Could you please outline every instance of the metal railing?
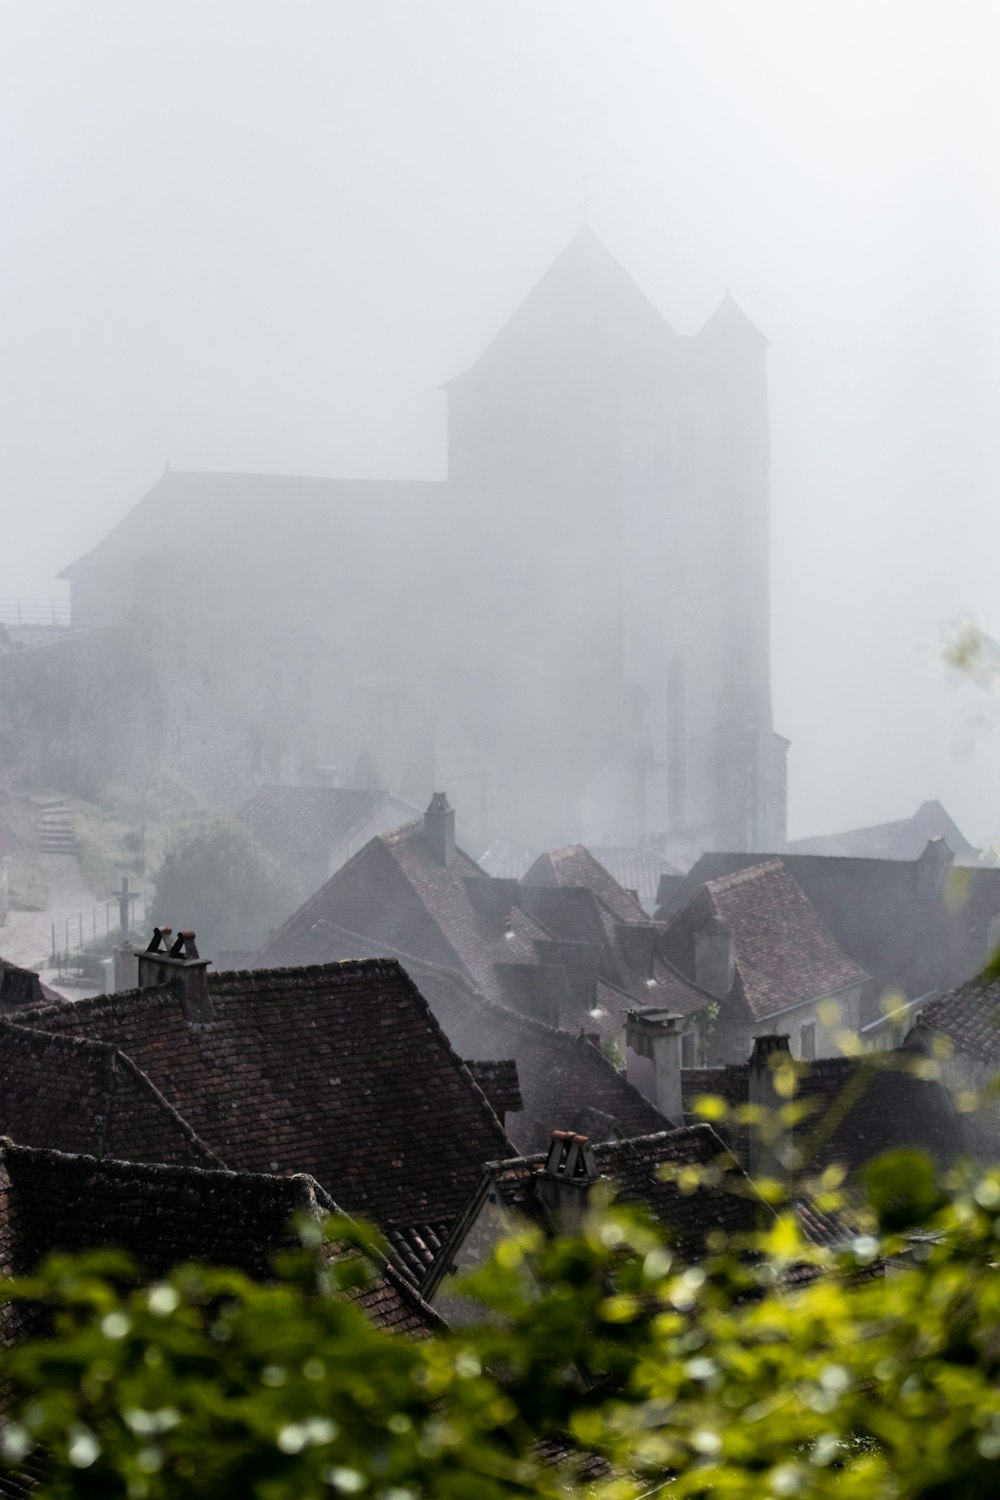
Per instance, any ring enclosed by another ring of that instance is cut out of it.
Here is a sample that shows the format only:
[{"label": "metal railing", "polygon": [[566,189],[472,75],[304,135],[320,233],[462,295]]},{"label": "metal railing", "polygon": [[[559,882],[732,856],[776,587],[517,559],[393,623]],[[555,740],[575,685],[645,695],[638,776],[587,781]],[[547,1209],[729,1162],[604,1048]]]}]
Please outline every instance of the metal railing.
[{"label": "metal railing", "polygon": [[[96,969],[100,954],[84,952],[87,947],[96,948],[99,936],[109,938],[119,931],[118,903],[114,900],[94,905],[89,915],[80,910],[75,919],[65,914],[60,923],[51,922],[51,942],[48,967],[64,975],[84,970],[84,959],[94,959],[90,967]],[[138,929],[133,921],[128,933],[138,937],[148,928],[153,898],[151,890],[145,890],[141,895],[143,919]]]},{"label": "metal railing", "polygon": [[10,628],[72,630],[97,628],[116,623],[121,616],[110,608],[72,606],[69,599],[48,599],[10,596],[0,598],[0,623]]}]

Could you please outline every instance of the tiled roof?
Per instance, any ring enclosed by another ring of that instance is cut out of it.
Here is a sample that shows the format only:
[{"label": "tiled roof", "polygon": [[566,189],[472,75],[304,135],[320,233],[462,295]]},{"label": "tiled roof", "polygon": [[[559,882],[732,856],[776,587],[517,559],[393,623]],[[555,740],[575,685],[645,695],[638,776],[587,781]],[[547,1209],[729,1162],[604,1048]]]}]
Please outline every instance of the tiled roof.
[{"label": "tiled roof", "polygon": [[496,1060],[467,1060],[466,1065],[501,1121],[507,1112],[517,1112],[523,1110],[523,1101],[521,1096],[516,1063],[512,1059]]},{"label": "tiled roof", "polygon": [[592,849],[591,853],[602,868],[608,872],[619,886],[629,892],[636,892],[645,909],[648,903],[655,902],[661,879],[665,876],[679,877],[680,873],[665,855],[644,845],[634,846],[599,846]]},{"label": "tiled roof", "polygon": [[584,887],[594,892],[621,922],[640,922],[646,920],[646,912],[632,892],[632,888],[624,888],[594,856],[585,846],[576,844],[543,854],[535,862],[523,878],[525,885],[565,887]]},{"label": "tiled roof", "polygon": [[919,858],[930,838],[943,837],[954,855],[964,858],[974,857],[977,853],[938,800],[925,801],[911,817],[881,824],[868,826],[836,834],[816,836],[792,841],[787,848],[792,853],[850,857],[879,858],[911,861]]},{"label": "tiled roof", "polygon": [[976,1061],[979,1067],[1000,1068],[1000,981],[988,983],[975,979],[931,1001],[923,1010],[919,1024],[922,1029],[938,1032],[949,1038],[957,1049]]},{"label": "tiled roof", "polygon": [[33,1005],[58,1002],[61,997],[41,980],[37,973],[0,958],[0,1013],[9,1014]]},{"label": "tiled roof", "polygon": [[233,1170],[311,1173],[348,1212],[370,1217],[383,1228],[444,1220],[459,1210],[482,1166],[508,1140],[483,1095],[409,979],[394,961],[373,960],[301,969],[208,975],[215,1020],[198,1025],[187,1022],[175,987],[121,993],[28,1013],[33,1029],[105,1041],[129,1057],[209,1147]]},{"label": "tiled roof", "polygon": [[[978,973],[989,954],[990,923],[1000,912],[1000,868],[957,868],[946,874],[937,889],[921,890],[919,860],[840,858],[819,855],[789,854],[780,857],[842,949],[873,977],[873,1008],[863,1019],[876,1019],[879,993],[894,989],[913,999],[964,983]],[[718,853],[705,855],[693,866],[669,906],[656,912],[661,919],[669,918],[705,882],[757,864],[770,855]]]},{"label": "tiled roof", "polygon": [[[293,1216],[303,1213],[319,1218],[338,1211],[335,1203],[306,1175],[283,1177],[103,1159],[30,1148],[7,1141],[0,1144],[0,1242],[3,1272],[26,1275],[52,1250],[74,1252],[111,1246],[127,1251],[149,1276],[160,1275],[186,1260],[236,1268],[258,1280],[270,1276],[274,1255],[297,1244],[291,1227]],[[402,1277],[383,1263],[376,1276],[355,1298],[379,1326],[414,1334],[425,1333],[439,1322]]]},{"label": "tiled roof", "polygon": [[[491,882],[468,856],[458,848],[448,866],[439,862],[425,839],[422,819],[372,839],[278,930],[253,960],[264,965],[302,963],[307,955],[311,931],[320,920],[388,945],[433,964],[460,970],[490,999],[502,999],[496,964],[537,962],[535,941],[545,935],[529,915],[515,906],[513,890],[505,903],[502,884]],[[481,899],[482,893],[495,898],[488,904]]]},{"label": "tiled roof", "polygon": [[[669,1231],[681,1254],[692,1261],[704,1255],[706,1236],[715,1230],[732,1235],[751,1231],[756,1224],[761,1202],[720,1138],[706,1123],[640,1137],[591,1146],[600,1172],[614,1183],[618,1202],[646,1206]],[[505,1204],[532,1216],[538,1212],[533,1183],[545,1167],[546,1153],[491,1164],[486,1170]],[[705,1167],[722,1162],[726,1171],[720,1183],[683,1192],[677,1182],[661,1175],[661,1168]]]},{"label": "tiled roof", "polygon": [[[926,1151],[941,1164],[953,1160],[960,1142],[959,1128],[945,1090],[937,1081],[920,1076],[923,1055],[911,1047],[857,1058],[841,1057],[791,1063],[797,1077],[795,1099],[808,1104],[808,1114],[794,1129],[794,1141],[802,1156],[802,1169],[809,1174],[837,1163],[852,1173],[886,1150],[907,1147]],[[715,1068],[682,1069],[682,1085],[685,1109],[691,1110],[698,1096],[717,1095],[733,1109],[749,1101],[749,1065],[744,1063]],[[746,1125],[722,1122],[715,1126],[744,1164],[748,1161],[749,1142]]]},{"label": "tiled roof", "polygon": [[129,1057],[111,1043],[62,1034],[48,1034],[30,1028],[23,1014],[18,1020],[0,1019],[0,1134],[10,1135],[25,1146],[205,1166],[223,1165]]},{"label": "tiled roof", "polygon": [[418,810],[385,791],[325,786],[266,785],[260,788],[234,815],[258,842],[279,855],[327,855],[360,835],[375,818],[389,814],[398,824],[412,820]]},{"label": "tiled roof", "polygon": [[682,973],[694,977],[694,933],[711,918],[720,921],[732,932],[735,955],[734,989],[722,1007],[737,1003],[758,1020],[773,1016],[793,1006],[865,982],[868,976],[840,947],[781,860],[769,860],[704,883],[672,917],[662,938],[663,951]]}]

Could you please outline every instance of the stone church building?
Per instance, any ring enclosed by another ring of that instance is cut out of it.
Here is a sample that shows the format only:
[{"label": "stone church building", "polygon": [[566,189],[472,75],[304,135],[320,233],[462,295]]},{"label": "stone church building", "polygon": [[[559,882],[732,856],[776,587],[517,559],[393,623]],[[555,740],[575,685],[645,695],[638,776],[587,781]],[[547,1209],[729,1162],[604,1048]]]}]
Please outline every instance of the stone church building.
[{"label": "stone church building", "polygon": [[700,333],[679,336],[586,226],[580,230],[476,362],[448,384],[448,473],[442,482],[373,481],[169,471],[92,551],[67,568],[74,610],[112,609],[128,622],[155,608],[190,631],[217,622],[271,627],[311,686],[287,724],[262,724],[261,778],[306,779],[317,764],[339,765],[343,784],[381,786],[421,806],[434,788],[447,787],[469,848],[498,836],[544,848],[572,842],[625,845],[661,833],[674,849],[780,849],[784,842],[786,742],[773,730],[769,678],[769,448],[764,336],[727,295]]}]

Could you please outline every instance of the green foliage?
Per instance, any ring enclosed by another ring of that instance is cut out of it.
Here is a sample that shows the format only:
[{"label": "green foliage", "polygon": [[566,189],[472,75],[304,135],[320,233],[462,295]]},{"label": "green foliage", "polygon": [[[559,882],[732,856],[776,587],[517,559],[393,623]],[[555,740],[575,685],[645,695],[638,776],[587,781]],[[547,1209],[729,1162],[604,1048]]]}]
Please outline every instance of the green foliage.
[{"label": "green foliage", "polygon": [[154,920],[171,925],[175,931],[187,928],[196,931],[202,955],[212,957],[224,950],[251,950],[259,946],[271,930],[282,922],[297,905],[302,895],[278,866],[238,825],[221,819],[185,830],[169,844],[155,879]]},{"label": "green foliage", "polygon": [[338,1221],[327,1233],[358,1248],[329,1267],[315,1243],[284,1262],[273,1285],[260,1286],[233,1272],[184,1267],[146,1288],[119,1257],[55,1258],[30,1280],[6,1285],[7,1300],[46,1304],[54,1320],[54,1336],[3,1353],[0,1376],[11,1395],[2,1448],[10,1464],[43,1455],[40,1496],[301,1500],[338,1495],[407,1500],[584,1494],[615,1500],[657,1493],[724,1500],[919,1500],[977,1500],[1000,1489],[1000,1276],[1000,1172],[936,1181],[927,1163],[906,1154],[870,1173],[878,1224],[835,1251],[806,1244],[787,1205],[750,1246],[726,1243],[695,1267],[678,1263],[659,1229],[623,1210],[595,1212],[578,1237],[547,1241],[533,1229],[507,1240],[465,1288],[486,1311],[472,1326],[413,1341],[375,1331],[352,1300],[367,1240],[357,1226]]}]

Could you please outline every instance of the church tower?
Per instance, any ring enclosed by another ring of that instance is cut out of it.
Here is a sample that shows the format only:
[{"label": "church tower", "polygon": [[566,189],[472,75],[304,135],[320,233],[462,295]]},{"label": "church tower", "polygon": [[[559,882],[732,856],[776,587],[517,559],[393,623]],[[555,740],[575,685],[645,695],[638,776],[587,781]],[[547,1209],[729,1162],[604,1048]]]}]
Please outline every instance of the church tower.
[{"label": "church tower", "polygon": [[767,341],[728,296],[697,336],[679,337],[590,230],[582,228],[475,364],[448,385],[449,488],[455,493],[471,557],[489,541],[490,568],[476,579],[465,674],[479,673],[477,702],[489,705],[475,733],[491,766],[495,827],[526,843],[633,843],[646,834],[663,834],[676,850],[781,848],[784,832],[783,743],[772,734],[769,674]]}]

